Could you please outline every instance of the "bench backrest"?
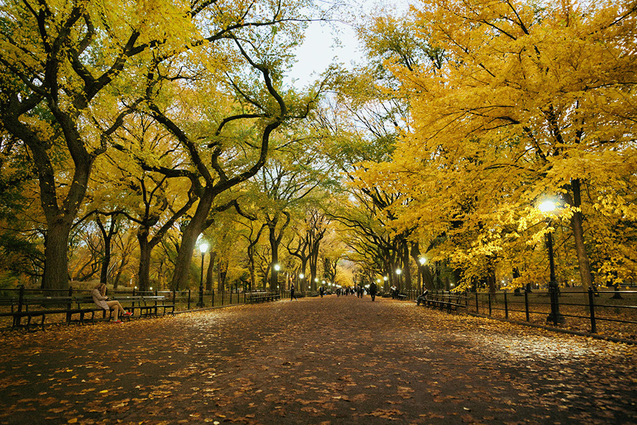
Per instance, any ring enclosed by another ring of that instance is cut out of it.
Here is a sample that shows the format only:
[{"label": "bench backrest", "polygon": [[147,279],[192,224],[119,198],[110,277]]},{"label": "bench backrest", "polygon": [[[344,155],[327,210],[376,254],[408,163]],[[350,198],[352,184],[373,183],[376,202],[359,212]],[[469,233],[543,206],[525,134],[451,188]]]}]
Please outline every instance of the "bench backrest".
[{"label": "bench backrest", "polygon": [[41,307],[47,309],[53,307],[69,307],[73,301],[72,297],[64,296],[59,297],[26,297],[22,299],[22,305],[27,311],[31,307]]}]

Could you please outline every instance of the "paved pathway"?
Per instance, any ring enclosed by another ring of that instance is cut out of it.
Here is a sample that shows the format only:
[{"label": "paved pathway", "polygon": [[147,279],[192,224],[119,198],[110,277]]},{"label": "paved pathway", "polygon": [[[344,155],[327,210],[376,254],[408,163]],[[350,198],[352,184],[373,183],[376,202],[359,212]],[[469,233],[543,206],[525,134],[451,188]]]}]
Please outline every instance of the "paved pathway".
[{"label": "paved pathway", "polygon": [[334,296],[227,308],[150,320],[136,320],[119,326],[111,323],[56,328],[28,334],[12,332],[1,335],[0,372],[0,424],[110,423],[165,424],[190,423],[307,424],[578,424],[637,424],[636,347],[522,327],[479,318],[450,315],[405,302]]}]

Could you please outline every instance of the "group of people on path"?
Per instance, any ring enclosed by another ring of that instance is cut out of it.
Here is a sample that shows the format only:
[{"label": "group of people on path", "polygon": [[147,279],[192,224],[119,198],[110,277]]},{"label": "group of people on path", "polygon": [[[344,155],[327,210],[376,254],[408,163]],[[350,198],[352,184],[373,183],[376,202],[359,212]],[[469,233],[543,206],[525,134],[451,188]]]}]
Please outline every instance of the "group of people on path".
[{"label": "group of people on path", "polygon": [[[376,283],[372,282],[366,289],[363,285],[355,285],[352,289],[351,287],[341,288],[337,288],[335,292],[337,296],[355,294],[359,298],[363,298],[366,291],[370,296],[374,302],[377,294],[378,290]],[[321,285],[318,289],[319,294],[321,298],[326,294],[325,288]],[[294,293],[293,285],[292,284],[291,291],[291,298]]]}]

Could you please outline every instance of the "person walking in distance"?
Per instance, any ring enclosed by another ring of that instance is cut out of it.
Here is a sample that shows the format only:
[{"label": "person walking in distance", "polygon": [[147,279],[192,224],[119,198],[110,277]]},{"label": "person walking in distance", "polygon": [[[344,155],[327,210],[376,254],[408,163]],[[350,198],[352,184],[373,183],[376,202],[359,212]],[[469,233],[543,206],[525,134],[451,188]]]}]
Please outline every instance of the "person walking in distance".
[{"label": "person walking in distance", "polygon": [[372,281],[369,286],[369,293],[371,297],[372,301],[375,301],[375,297],[377,292],[377,286],[375,282],[373,281]]},{"label": "person walking in distance", "polygon": [[290,290],[290,299],[291,301],[297,299],[295,295],[295,288],[293,283],[291,283]]}]

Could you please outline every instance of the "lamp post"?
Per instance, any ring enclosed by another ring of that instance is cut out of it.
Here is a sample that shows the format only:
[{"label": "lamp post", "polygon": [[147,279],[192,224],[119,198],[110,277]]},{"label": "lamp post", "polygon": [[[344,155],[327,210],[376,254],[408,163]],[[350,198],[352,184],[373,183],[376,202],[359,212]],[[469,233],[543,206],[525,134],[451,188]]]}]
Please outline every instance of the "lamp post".
[{"label": "lamp post", "polygon": [[419,271],[420,283],[420,293],[424,292],[424,266],[426,262],[426,258],[424,257],[420,257],[418,261],[419,261],[421,267]]},{"label": "lamp post", "polygon": [[[565,321],[564,317],[560,314],[559,307],[558,290],[559,290],[556,279],[555,272],[552,231],[548,230],[546,238],[546,243],[549,259],[549,268],[550,272],[549,285],[549,292],[551,308],[551,311],[546,321],[551,321],[556,325]],[[551,226],[551,213],[555,210],[556,206],[552,201],[546,201],[539,205],[540,211],[548,215],[547,223]]]},{"label": "lamp post", "polygon": [[278,290],[279,288],[279,277],[278,279],[280,269],[280,265],[279,264],[275,264],[274,263],[273,268],[275,275],[275,279],[277,287]]},{"label": "lamp post", "polygon": [[204,264],[205,254],[209,247],[208,243],[204,242],[200,244],[199,249],[201,253],[201,272],[199,290],[199,299],[197,307],[201,308],[204,307],[203,292],[203,286]]},{"label": "lamp post", "polygon": [[303,284],[303,280],[305,276],[303,273],[301,273],[299,274],[299,278],[298,289],[300,293],[302,290],[304,294],[305,292],[304,286]]},{"label": "lamp post", "polygon": [[397,268],[396,271],[396,273],[398,277],[398,285],[397,292],[400,293],[401,289],[401,278],[402,270],[399,268]]}]

